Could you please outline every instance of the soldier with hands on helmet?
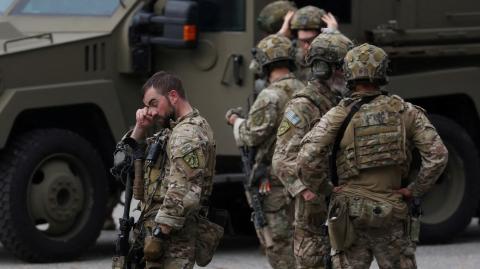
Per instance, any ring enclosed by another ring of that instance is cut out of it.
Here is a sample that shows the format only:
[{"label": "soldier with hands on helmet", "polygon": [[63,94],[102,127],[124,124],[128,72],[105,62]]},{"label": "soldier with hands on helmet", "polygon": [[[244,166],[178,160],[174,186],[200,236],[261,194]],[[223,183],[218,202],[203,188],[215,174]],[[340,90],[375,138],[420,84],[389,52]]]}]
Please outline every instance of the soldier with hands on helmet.
[{"label": "soldier with hands on helmet", "polygon": [[227,123],[233,126],[233,132],[236,144],[240,147],[245,146],[257,149],[254,157],[253,174],[262,167],[266,170],[258,188],[263,195],[262,208],[267,221],[267,225],[274,243],[268,246],[263,234],[259,234],[260,241],[265,246],[266,252],[270,265],[274,268],[294,268],[294,261],[292,243],[292,226],[289,214],[289,199],[281,182],[271,172],[271,163],[277,129],[281,121],[286,104],[294,93],[304,87],[303,83],[296,79],[292,72],[295,68],[294,57],[294,50],[289,39],[280,35],[270,35],[260,41],[253,52],[255,58],[261,66],[264,74],[269,82],[269,86],[261,91],[251,108],[246,119],[242,118],[236,110],[229,110],[226,115]]},{"label": "soldier with hands on helmet", "polygon": [[[134,197],[139,199],[142,212],[134,231],[140,238],[144,238],[144,259],[146,263],[146,268],[161,268],[176,269],[193,268],[195,262],[202,258],[198,256],[199,249],[197,248],[200,218],[204,217],[208,200],[211,193],[215,162],[215,143],[212,131],[206,120],[200,116],[199,111],[191,106],[187,99],[180,79],[173,75],[162,71],[153,75],[143,86],[143,101],[145,107],[137,110],[135,128],[125,136],[132,138],[140,145],[146,146],[147,159],[142,170],[143,181],[134,183]],[[151,137],[146,138],[147,130],[155,124],[159,124],[163,130],[170,128],[171,132],[160,132]],[[156,143],[164,138],[169,133],[169,137],[165,148],[153,153]],[[150,154],[157,154],[158,158],[151,163]],[[140,186],[135,184],[144,184]]]},{"label": "soldier with hands on helmet", "polygon": [[[297,175],[308,189],[315,190],[322,188],[329,179],[329,169],[332,181],[338,184],[331,199],[328,218],[328,227],[333,256],[332,260],[334,268],[369,268],[373,259],[377,260],[380,268],[416,268],[415,253],[415,243],[418,239],[419,225],[418,217],[409,212],[409,203],[418,199],[430,189],[441,174],[447,163],[448,152],[439,135],[428,119],[423,109],[405,101],[397,95],[388,95],[379,88],[388,83],[387,74],[388,56],[382,49],[367,43],[348,51],[344,61],[344,72],[348,85],[353,92],[351,96],[342,100],[339,105],[327,112],[302,141],[301,149],[297,158]],[[421,165],[418,172],[407,187],[402,187],[402,180],[408,177],[413,147],[421,154]],[[330,168],[328,167],[330,150]]]},{"label": "soldier with hands on helmet", "polygon": [[272,165],[273,172],[281,181],[289,193],[295,200],[295,210],[294,253],[296,261],[296,269],[322,268],[322,258],[329,255],[329,245],[328,238],[323,233],[322,229],[326,219],[327,211],[325,200],[330,190],[328,182],[322,188],[309,190],[296,176],[296,161],[302,138],[324,114],[337,104],[341,97],[345,93],[346,83],[344,79],[342,68],[343,59],[353,44],[346,36],[339,34],[320,34],[313,41],[308,50],[306,60],[312,71],[313,76],[305,88],[295,93],[286,107],[283,119],[277,132],[277,140]]},{"label": "soldier with hands on helmet", "polygon": [[314,6],[305,6],[294,12],[290,10],[286,15],[282,26],[278,33],[293,39],[296,40],[296,45],[297,49],[296,56],[296,63],[299,68],[297,72],[297,77],[303,81],[308,81],[311,77],[310,69],[308,65],[305,61],[305,58],[308,48],[313,40],[321,33],[338,33],[338,24],[334,16],[330,13],[326,13],[324,10]]}]

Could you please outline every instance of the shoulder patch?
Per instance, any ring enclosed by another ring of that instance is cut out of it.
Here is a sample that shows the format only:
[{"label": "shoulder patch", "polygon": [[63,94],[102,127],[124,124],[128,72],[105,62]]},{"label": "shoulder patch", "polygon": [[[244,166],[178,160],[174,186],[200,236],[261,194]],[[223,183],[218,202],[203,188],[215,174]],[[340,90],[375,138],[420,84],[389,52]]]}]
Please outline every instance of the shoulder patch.
[{"label": "shoulder patch", "polygon": [[277,132],[277,136],[281,136],[287,132],[290,128],[291,126],[289,122],[284,118],[280,124],[280,125]]},{"label": "shoulder patch", "polygon": [[254,112],[251,116],[252,121],[253,125],[258,126],[260,126],[264,121],[265,117],[263,109],[262,109]]},{"label": "shoulder patch", "polygon": [[199,158],[195,150],[193,151],[192,151],[183,156],[183,159],[188,166],[193,169],[198,168],[200,164]]},{"label": "shoulder patch", "polygon": [[285,117],[291,124],[296,125],[302,120],[300,118],[294,111],[290,110],[285,113]]}]

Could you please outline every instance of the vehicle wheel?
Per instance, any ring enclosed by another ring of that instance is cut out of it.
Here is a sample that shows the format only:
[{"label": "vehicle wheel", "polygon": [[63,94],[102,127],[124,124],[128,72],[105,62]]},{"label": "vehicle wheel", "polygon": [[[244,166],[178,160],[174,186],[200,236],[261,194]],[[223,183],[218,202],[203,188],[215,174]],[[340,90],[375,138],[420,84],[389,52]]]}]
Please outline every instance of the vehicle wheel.
[{"label": "vehicle wheel", "polygon": [[424,198],[423,203],[424,214],[422,218],[421,235],[421,242],[426,243],[436,243],[448,241],[456,236],[466,228],[475,214],[479,199],[478,193],[480,185],[479,178],[479,159],[475,144],[465,130],[455,122],[447,118],[436,115],[431,115],[429,117],[439,133],[449,152],[449,161],[444,171],[430,192],[428,192]]},{"label": "vehicle wheel", "polygon": [[2,200],[0,204],[0,240],[7,249],[20,259],[31,262],[47,262],[71,259],[79,255],[95,242],[101,230],[105,217],[107,190],[106,172],[98,154],[91,144],[80,136],[68,130],[54,129],[40,129],[26,133],[15,139],[9,145],[2,153],[0,161],[0,196]]}]

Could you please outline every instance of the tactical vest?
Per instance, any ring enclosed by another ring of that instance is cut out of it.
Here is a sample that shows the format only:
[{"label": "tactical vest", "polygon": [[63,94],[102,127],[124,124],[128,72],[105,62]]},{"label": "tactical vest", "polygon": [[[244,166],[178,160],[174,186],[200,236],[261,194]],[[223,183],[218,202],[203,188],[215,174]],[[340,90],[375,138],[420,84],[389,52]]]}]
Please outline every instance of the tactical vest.
[{"label": "tactical vest", "polygon": [[[161,151],[156,162],[151,164],[145,163],[144,170],[145,171],[144,176],[144,203],[153,202],[161,202],[161,182],[168,174],[170,164],[168,158],[167,153],[167,149],[165,148],[163,149],[157,149]],[[148,155],[148,153],[152,148],[156,141],[161,138],[155,133],[154,137],[147,139],[148,146],[146,151]],[[163,163],[165,167],[161,167]]]},{"label": "tactical vest", "polygon": [[337,171],[339,179],[345,179],[359,175],[360,171],[364,169],[396,165],[403,165],[407,159],[406,142],[406,132],[401,113],[405,110],[406,104],[399,96],[380,96],[369,104],[364,104],[352,119],[345,133],[344,140],[348,137],[353,137],[353,141],[343,141],[348,144],[340,148],[337,158]]},{"label": "tactical vest", "polygon": [[[207,145],[203,145],[208,149],[205,155],[205,168],[202,168],[203,172],[203,179],[201,202],[205,205],[212,191],[213,185],[213,180],[216,158],[215,159],[216,146],[211,129],[203,118],[199,116],[191,116],[178,123],[177,127],[187,124],[192,126],[187,128],[198,128],[198,125],[204,132],[209,141],[203,141]],[[150,199],[151,196],[153,202],[162,202],[164,196],[168,188],[168,182],[166,182],[166,178],[169,174],[170,168],[170,160],[168,156],[172,155],[170,152],[167,154],[170,148],[168,144],[164,154],[159,156],[158,160],[152,167],[145,167],[145,195],[146,199]],[[162,174],[162,158],[166,158],[164,170]]]}]

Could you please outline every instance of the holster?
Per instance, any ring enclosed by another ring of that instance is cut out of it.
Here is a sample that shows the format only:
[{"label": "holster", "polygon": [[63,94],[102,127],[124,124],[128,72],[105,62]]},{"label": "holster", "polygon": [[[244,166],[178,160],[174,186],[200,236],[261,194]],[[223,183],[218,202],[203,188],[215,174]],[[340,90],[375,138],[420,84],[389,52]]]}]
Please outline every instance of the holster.
[{"label": "holster", "polygon": [[198,219],[197,233],[197,237],[195,251],[195,258],[196,264],[202,267],[206,266],[210,263],[224,233],[224,228],[210,221],[206,218],[200,215]]},{"label": "holster", "polygon": [[343,251],[349,248],[353,243],[355,239],[355,234],[353,225],[350,219],[349,212],[349,208],[348,201],[345,197],[337,196],[336,195],[330,205],[327,222],[328,228],[328,232],[331,244],[332,249],[339,251]]}]

